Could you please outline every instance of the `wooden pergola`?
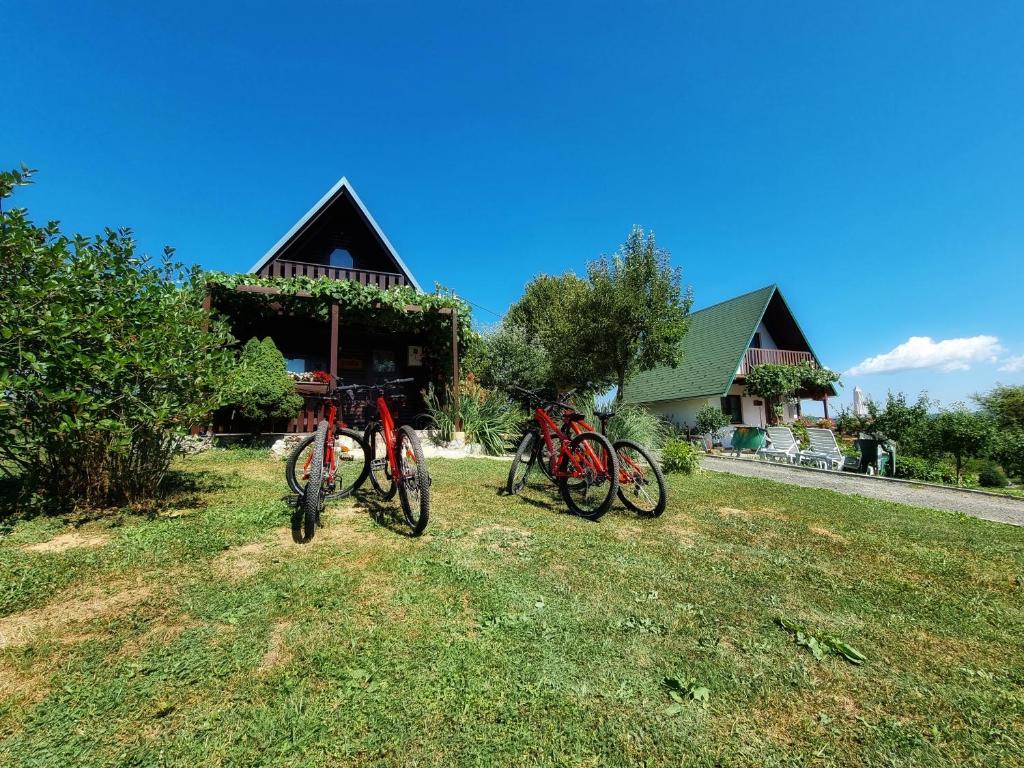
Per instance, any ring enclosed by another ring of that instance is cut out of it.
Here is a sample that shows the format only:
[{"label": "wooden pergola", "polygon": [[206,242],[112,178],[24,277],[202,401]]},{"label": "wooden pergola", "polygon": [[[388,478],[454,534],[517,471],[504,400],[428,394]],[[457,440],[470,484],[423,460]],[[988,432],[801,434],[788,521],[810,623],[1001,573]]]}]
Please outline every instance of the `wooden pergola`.
[{"label": "wooden pergola", "polygon": [[[460,390],[460,364],[458,348],[458,310],[454,307],[443,307],[436,310],[438,314],[449,316],[451,329],[451,354],[452,396],[455,406],[454,410],[456,415],[455,424],[456,431],[461,431],[462,426],[459,414]],[[340,339],[340,325],[341,309],[338,301],[331,301],[329,318],[330,334],[329,372],[334,382],[338,380],[338,354]],[[236,285],[233,290],[239,293],[270,295],[278,295],[302,298],[315,298],[313,294],[307,291],[288,292],[272,286],[250,285]],[[204,297],[203,308],[208,316],[212,310],[212,293],[208,286]],[[426,311],[422,306],[409,304],[403,307],[405,313],[417,313]],[[377,308],[384,307],[378,304]]]}]

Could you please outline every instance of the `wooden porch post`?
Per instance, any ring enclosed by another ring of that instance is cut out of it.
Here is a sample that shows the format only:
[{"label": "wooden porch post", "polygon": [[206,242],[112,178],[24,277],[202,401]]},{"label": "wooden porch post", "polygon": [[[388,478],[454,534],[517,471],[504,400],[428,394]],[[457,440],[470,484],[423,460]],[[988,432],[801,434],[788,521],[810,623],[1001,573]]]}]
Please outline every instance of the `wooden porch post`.
[{"label": "wooden porch post", "polygon": [[458,346],[458,320],[457,309],[453,307],[450,313],[452,337],[451,341],[452,345],[452,369],[453,381],[452,392],[456,416],[455,425],[455,430],[461,432],[463,428],[459,407],[460,401],[460,368]]},{"label": "wooden porch post", "polygon": [[338,301],[331,304],[330,323],[330,337],[329,372],[332,378],[332,385],[337,383],[338,367],[339,324],[339,316],[340,314]]},{"label": "wooden porch post", "polygon": [[202,307],[204,313],[204,317],[202,325],[203,331],[206,332],[209,330],[209,319],[212,307],[212,295],[209,286],[206,286]]},{"label": "wooden porch post", "polygon": [[823,398],[823,402],[824,418],[829,420],[828,401],[828,397],[826,393]]}]

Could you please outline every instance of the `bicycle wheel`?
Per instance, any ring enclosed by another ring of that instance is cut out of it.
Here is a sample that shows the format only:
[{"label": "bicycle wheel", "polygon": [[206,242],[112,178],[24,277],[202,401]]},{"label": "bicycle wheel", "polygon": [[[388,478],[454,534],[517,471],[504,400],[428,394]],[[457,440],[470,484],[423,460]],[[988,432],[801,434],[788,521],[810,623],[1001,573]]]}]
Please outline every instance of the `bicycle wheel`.
[{"label": "bicycle wheel", "polygon": [[627,440],[622,440],[614,443],[618,464],[618,472],[619,482],[618,497],[627,508],[643,516],[658,517],[665,511],[667,495],[664,477],[658,464],[647,450],[638,444]]},{"label": "bicycle wheel", "polygon": [[314,537],[316,528],[320,521],[320,516],[325,500],[325,485],[327,474],[324,462],[326,450],[327,434],[327,422],[321,422],[314,436],[312,458],[308,470],[308,478],[303,492],[300,498],[300,506],[302,514],[302,525],[303,541],[308,542]]},{"label": "bicycle wheel", "polygon": [[528,430],[521,440],[515,454],[508,476],[506,488],[508,494],[515,495],[524,488],[537,460],[537,433]]},{"label": "bicycle wheel", "polygon": [[[336,468],[333,486],[325,492],[325,500],[344,498],[350,495],[365,482],[369,469],[369,458],[361,434],[351,429],[337,429],[335,435],[355,442],[355,448],[336,450]],[[316,432],[297,444],[287,459],[285,473],[289,487],[296,494],[301,495],[304,491],[308,475],[307,460],[311,466],[314,439]]]},{"label": "bicycle wheel", "polygon": [[392,499],[398,489],[392,474],[388,458],[384,433],[380,424],[372,424],[366,431],[363,442],[368,459],[368,465],[369,477],[371,484],[380,497],[386,500]]},{"label": "bicycle wheel", "polygon": [[398,428],[395,450],[398,458],[400,473],[398,485],[400,500],[406,521],[415,535],[420,535],[428,523],[430,504],[430,480],[420,440],[415,431],[409,425]]},{"label": "bicycle wheel", "polygon": [[573,513],[591,520],[597,520],[607,511],[615,497],[618,489],[618,471],[616,455],[609,441],[603,436],[593,432],[582,432],[572,439],[565,454],[560,458],[558,485],[564,501]]}]

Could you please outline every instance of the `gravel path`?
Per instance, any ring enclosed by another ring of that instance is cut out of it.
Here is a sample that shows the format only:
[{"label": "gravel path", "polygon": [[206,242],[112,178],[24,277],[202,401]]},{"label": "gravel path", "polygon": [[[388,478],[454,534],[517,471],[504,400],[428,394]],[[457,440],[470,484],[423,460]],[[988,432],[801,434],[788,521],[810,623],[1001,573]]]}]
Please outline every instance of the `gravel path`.
[{"label": "gravel path", "polygon": [[829,489],[840,493],[855,495],[941,510],[959,512],[982,519],[1015,525],[1024,526],[1024,500],[948,488],[944,488],[863,476],[854,474],[795,467],[761,461],[705,456],[702,466],[708,470],[769,479],[784,483],[808,487]]}]

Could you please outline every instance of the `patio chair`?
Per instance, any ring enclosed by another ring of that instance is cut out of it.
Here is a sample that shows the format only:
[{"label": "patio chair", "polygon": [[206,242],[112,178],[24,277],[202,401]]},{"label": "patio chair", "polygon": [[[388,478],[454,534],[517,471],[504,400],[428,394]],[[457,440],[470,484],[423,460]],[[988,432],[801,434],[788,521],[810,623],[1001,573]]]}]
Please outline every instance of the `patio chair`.
[{"label": "patio chair", "polygon": [[789,427],[767,427],[767,440],[764,446],[758,450],[756,456],[764,460],[779,461],[790,463],[796,462],[800,452],[800,446]]},{"label": "patio chair", "polygon": [[810,464],[823,469],[837,470],[843,465],[845,458],[840,449],[833,432],[829,429],[817,428],[807,428],[810,445],[808,449],[800,452],[798,460],[800,464]]}]

